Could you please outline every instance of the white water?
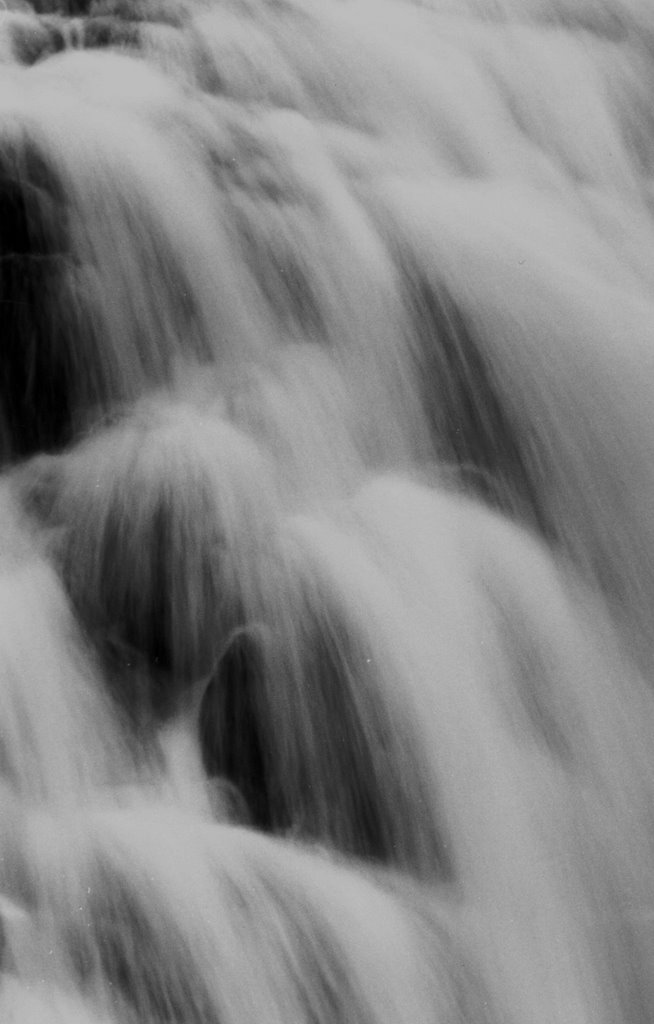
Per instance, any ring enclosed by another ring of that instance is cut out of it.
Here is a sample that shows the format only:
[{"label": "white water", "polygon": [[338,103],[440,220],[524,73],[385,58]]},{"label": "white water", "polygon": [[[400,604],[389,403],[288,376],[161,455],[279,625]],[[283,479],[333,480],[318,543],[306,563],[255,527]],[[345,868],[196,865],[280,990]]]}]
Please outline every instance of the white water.
[{"label": "white water", "polygon": [[7,1],[0,12],[0,580],[0,1018],[14,1024],[434,1024],[650,1024],[654,1002],[654,300],[654,16],[646,0],[65,0]]}]

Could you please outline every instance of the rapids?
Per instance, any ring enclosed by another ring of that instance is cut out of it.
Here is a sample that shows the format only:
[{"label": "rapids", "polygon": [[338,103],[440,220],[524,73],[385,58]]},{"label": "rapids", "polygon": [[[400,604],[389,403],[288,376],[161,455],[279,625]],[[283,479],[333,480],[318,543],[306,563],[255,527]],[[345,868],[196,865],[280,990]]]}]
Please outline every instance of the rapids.
[{"label": "rapids", "polygon": [[3,0],[0,11],[0,1022],[25,1024],[654,1024],[654,7],[645,0]]}]

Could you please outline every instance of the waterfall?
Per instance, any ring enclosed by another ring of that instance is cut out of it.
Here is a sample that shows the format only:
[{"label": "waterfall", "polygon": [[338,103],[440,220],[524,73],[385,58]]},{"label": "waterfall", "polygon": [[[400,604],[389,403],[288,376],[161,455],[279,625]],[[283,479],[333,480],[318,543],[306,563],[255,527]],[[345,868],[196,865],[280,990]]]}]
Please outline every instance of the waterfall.
[{"label": "waterfall", "polygon": [[640,0],[4,0],[0,23],[0,1017],[23,1024],[651,1024],[654,1020],[654,391],[654,9]]}]

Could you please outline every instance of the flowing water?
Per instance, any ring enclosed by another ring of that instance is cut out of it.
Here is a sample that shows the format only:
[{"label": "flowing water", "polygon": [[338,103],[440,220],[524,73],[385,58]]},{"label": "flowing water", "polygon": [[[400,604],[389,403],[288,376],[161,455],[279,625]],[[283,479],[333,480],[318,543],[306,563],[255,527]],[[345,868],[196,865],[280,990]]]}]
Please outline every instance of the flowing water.
[{"label": "flowing water", "polygon": [[20,1024],[654,1024],[654,7],[646,0],[4,0],[0,10],[0,1021]]}]

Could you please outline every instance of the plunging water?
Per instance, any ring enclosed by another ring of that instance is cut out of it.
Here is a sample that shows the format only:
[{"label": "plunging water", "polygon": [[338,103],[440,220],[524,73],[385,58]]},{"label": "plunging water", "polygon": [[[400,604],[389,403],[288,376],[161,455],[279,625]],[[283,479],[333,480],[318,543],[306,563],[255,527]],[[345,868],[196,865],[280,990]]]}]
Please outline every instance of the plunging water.
[{"label": "plunging water", "polygon": [[0,18],[0,1018],[46,1024],[645,1024],[654,1021],[654,15],[642,0],[6,0]]}]

